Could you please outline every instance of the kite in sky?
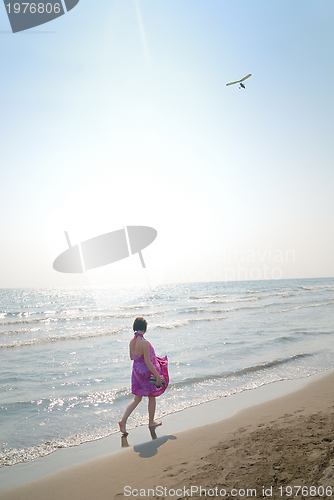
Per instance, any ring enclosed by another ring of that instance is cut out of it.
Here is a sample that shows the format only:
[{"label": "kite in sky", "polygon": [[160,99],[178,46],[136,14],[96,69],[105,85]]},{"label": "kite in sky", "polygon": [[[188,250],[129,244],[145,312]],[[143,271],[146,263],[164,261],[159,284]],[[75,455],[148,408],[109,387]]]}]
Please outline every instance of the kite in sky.
[{"label": "kite in sky", "polygon": [[239,89],[241,88],[245,89],[245,85],[242,82],[247,79],[251,76],[253,75],[249,74],[240,80],[233,82],[227,83],[226,86],[232,85],[235,84],[240,83]]}]

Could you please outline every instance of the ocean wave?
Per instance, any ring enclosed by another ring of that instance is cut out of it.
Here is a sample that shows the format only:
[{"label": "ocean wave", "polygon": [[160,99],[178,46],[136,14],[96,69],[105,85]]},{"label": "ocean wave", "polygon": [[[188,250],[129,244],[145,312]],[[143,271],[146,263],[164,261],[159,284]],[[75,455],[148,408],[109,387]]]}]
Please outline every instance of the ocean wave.
[{"label": "ocean wave", "polygon": [[229,308],[222,311],[224,312],[233,312],[241,310],[256,309],[263,309],[273,305],[271,302],[270,304],[266,304],[250,306],[244,306]]},{"label": "ocean wave", "polygon": [[[97,404],[112,404],[116,399],[122,402],[122,401],[127,399],[131,389],[129,388],[122,388],[111,390],[105,390],[93,392],[78,392],[70,396],[64,396],[56,398],[52,397],[48,398],[42,398],[38,400],[33,400],[17,401],[13,404],[21,411],[25,407],[37,406],[44,409],[44,411],[52,412],[56,407],[60,407],[66,411],[78,405],[86,405],[87,403],[94,406]],[[13,401],[9,402],[3,402],[4,405],[12,405]]]},{"label": "ocean wave", "polygon": [[34,331],[39,331],[43,329],[41,328],[20,328],[22,329],[14,330],[0,330],[0,336],[3,335],[12,335],[23,334],[28,333]]},{"label": "ocean wave", "polygon": [[222,297],[226,297],[229,296],[225,294],[223,295],[216,295],[198,296],[189,296],[188,298],[192,300],[203,300]]},{"label": "ocean wave", "polygon": [[[147,308],[152,307],[151,304],[137,304],[139,305],[123,306],[119,306],[119,309],[126,310],[134,310]],[[158,307],[162,305],[163,304],[155,304],[155,307]]]},{"label": "ocean wave", "polygon": [[[116,423],[113,427],[110,426],[89,431],[85,431],[66,437],[61,437],[50,440],[38,445],[24,448],[3,449],[0,453],[0,467],[14,465],[20,463],[25,463],[50,454],[62,448],[67,448],[94,441],[111,435],[120,431]],[[44,403],[45,411],[51,412],[55,409],[66,407],[64,411],[70,410],[79,404],[97,407],[98,404],[113,404],[116,398],[122,403],[127,401],[129,396],[130,388],[125,388],[112,391],[103,391],[85,394],[77,393],[77,395],[66,398],[52,398],[48,400],[30,401],[17,402],[16,404],[20,406],[31,406],[33,403],[39,405]]]},{"label": "ocean wave", "polygon": [[317,285],[315,286],[307,286],[309,287],[304,286],[300,286],[298,287],[304,290],[311,291],[317,291],[320,289],[325,289],[331,291],[333,291],[334,290],[334,286],[332,285]]},{"label": "ocean wave", "polygon": [[201,321],[218,321],[228,319],[225,317],[216,317],[212,318],[190,318],[182,320],[176,321],[172,321],[161,324],[156,324],[152,325],[153,327],[170,329],[174,329],[178,327],[187,325],[192,322]]},{"label": "ocean wave", "polygon": [[[72,318],[50,318],[46,317],[48,318],[34,318],[22,320],[10,321],[0,321],[0,325],[8,326],[13,325],[27,324],[38,323],[44,323],[50,321],[57,321],[60,319],[67,320]],[[78,318],[74,318],[72,319],[76,319]]]},{"label": "ocean wave", "polygon": [[253,309],[263,309],[272,305],[274,305],[272,303],[270,304],[266,304],[250,306],[244,306],[225,308],[219,309],[195,308],[190,308],[183,311],[182,312],[183,314],[200,313],[217,313],[215,314],[223,313],[236,312],[234,311]]},{"label": "ocean wave", "polygon": [[277,359],[266,363],[261,364],[248,367],[236,372],[237,375],[256,371],[261,370],[275,366],[285,364],[297,359],[308,357],[313,355],[312,354],[306,353],[302,353],[285,358],[281,359]]},{"label": "ocean wave", "polygon": [[54,335],[41,338],[35,338],[27,340],[19,341],[15,341],[11,343],[5,344],[0,344],[0,348],[15,348],[46,343],[59,341],[72,340],[79,340],[83,339],[101,337],[105,336],[114,335],[120,332],[126,328],[118,328],[120,329],[107,330],[100,332],[91,332],[75,333],[64,335]]},{"label": "ocean wave", "polygon": [[[20,319],[12,321],[0,321],[0,325],[4,325],[6,326],[24,324],[42,323],[64,321],[73,321],[95,319],[112,319],[133,318],[135,314],[128,312],[130,313],[122,312],[115,312],[111,313],[100,314],[102,313],[74,316],[48,317],[24,319],[20,320]],[[157,310],[159,311],[145,312],[145,316],[156,316],[162,314],[168,313],[168,310]]]},{"label": "ocean wave", "polygon": [[189,385],[212,381],[212,382],[223,379],[229,379],[235,377],[239,377],[250,373],[272,368],[276,366],[285,364],[295,360],[307,357],[312,356],[312,354],[306,353],[302,353],[285,358],[277,359],[256,365],[246,367],[242,369],[230,372],[227,372],[219,374],[211,374],[206,376],[198,377],[187,378],[182,381],[169,385],[170,390],[173,386],[178,388]]},{"label": "ocean wave", "polygon": [[323,306],[332,305],[334,304],[334,300],[331,301],[323,303],[309,304],[302,305],[291,308],[284,309],[275,311],[272,311],[272,313],[281,313],[293,311],[298,310],[305,308],[321,307]]},{"label": "ocean wave", "polygon": [[215,309],[197,308],[190,308],[182,312],[183,314],[187,314],[208,313],[212,313],[216,314],[225,313],[230,311],[230,309]]},{"label": "ocean wave", "polygon": [[242,302],[246,302],[255,301],[259,300],[259,297],[249,297],[247,298],[240,298],[225,300],[213,300],[209,303],[227,303]]},{"label": "ocean wave", "polygon": [[0,315],[0,318],[9,317],[28,317],[37,314],[42,314],[44,313],[33,312],[15,311],[2,311]]},{"label": "ocean wave", "polygon": [[[27,317],[35,315],[50,314],[71,314],[87,310],[87,307],[83,307],[79,308],[69,308],[65,309],[63,308],[59,309],[30,311],[2,311],[2,314],[7,316],[16,317]],[[0,316],[1,318],[1,313]]]},{"label": "ocean wave", "polygon": [[80,445],[81,444],[97,440],[111,435],[120,431],[115,427],[99,431],[98,433],[94,434],[88,432],[77,435],[79,434],[65,438],[53,439],[40,445],[21,449],[4,450],[4,452],[0,452],[0,467],[14,465],[20,463],[25,463],[30,462],[38,458],[46,456],[62,448],[67,448]]},{"label": "ocean wave", "polygon": [[189,299],[198,300],[202,300],[208,303],[225,303],[244,302],[255,301],[260,299],[262,297],[238,297],[226,299],[227,295],[214,295],[210,296],[190,296]]},{"label": "ocean wave", "polygon": [[260,298],[271,297],[284,297],[284,298],[288,297],[292,297],[300,295],[301,292],[293,292],[295,293],[284,291],[277,291],[279,292],[271,293],[267,293],[263,294]]},{"label": "ocean wave", "polygon": [[24,324],[43,323],[59,321],[63,320],[64,321],[80,319],[82,318],[58,318],[46,317],[44,318],[35,318],[18,320],[10,321],[0,321],[0,325],[5,326],[17,325]]},{"label": "ocean wave", "polygon": [[263,309],[268,307],[274,305],[272,302],[268,304],[257,305],[251,306],[243,306],[226,308],[218,309],[195,308],[190,308],[183,311],[182,312],[183,314],[210,313],[214,313],[218,314],[223,313],[229,313],[243,310],[256,309]]}]

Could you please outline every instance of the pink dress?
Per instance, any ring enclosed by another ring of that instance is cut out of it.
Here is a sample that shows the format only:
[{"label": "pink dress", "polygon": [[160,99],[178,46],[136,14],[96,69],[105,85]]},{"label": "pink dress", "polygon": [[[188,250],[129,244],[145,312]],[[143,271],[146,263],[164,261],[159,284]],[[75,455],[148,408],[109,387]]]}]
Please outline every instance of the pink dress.
[{"label": "pink dress", "polygon": [[[157,388],[154,383],[149,382],[152,375],[145,362],[143,355],[138,357],[132,354],[133,361],[132,378],[132,394],[140,396],[150,396],[156,397],[161,395],[167,388],[169,381],[167,356],[160,358],[155,355],[155,351],[150,343],[150,359],[153,365],[164,381],[166,385]],[[135,338],[142,335],[135,331]]]}]

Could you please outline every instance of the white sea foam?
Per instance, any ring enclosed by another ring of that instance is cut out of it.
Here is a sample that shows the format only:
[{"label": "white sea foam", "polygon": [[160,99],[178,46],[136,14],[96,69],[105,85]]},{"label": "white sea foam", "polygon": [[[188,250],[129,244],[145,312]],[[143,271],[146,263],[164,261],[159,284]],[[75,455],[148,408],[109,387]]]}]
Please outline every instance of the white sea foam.
[{"label": "white sea foam", "polygon": [[281,313],[294,311],[307,308],[312,308],[325,306],[332,305],[334,304],[334,300],[331,301],[322,303],[308,304],[306,304],[290,308],[280,310],[272,311],[275,313]]},{"label": "white sea foam", "polygon": [[[4,321],[0,321],[0,325],[6,325],[8,326],[13,325],[24,324],[41,323],[61,321],[76,321],[94,319],[100,319],[129,318],[133,318],[135,313],[118,312],[106,313],[100,312],[98,313],[92,313],[84,315],[80,314],[70,316],[48,317],[41,317],[37,318],[23,319]],[[145,312],[145,316],[155,316],[167,313],[169,311],[166,309],[164,310],[156,310]]]},{"label": "white sea foam", "polygon": [[192,322],[197,322],[214,321],[218,321],[228,319],[225,317],[207,317],[203,318],[190,318],[182,320],[176,321],[172,321],[164,323],[159,324],[155,324],[152,326],[159,328],[173,329],[190,324]]},{"label": "white sea foam", "polygon": [[30,339],[21,341],[15,341],[11,343],[6,344],[0,344],[0,348],[15,348],[34,345],[60,341],[71,340],[76,340],[101,337],[115,335],[123,330],[123,328],[120,329],[108,330],[101,331],[69,333],[65,335],[56,335],[37,338]]},{"label": "white sea foam", "polygon": [[259,300],[259,297],[249,297],[247,298],[234,298],[226,300],[220,300],[216,299],[209,302],[211,303],[225,303],[244,302],[248,302],[255,301]]}]

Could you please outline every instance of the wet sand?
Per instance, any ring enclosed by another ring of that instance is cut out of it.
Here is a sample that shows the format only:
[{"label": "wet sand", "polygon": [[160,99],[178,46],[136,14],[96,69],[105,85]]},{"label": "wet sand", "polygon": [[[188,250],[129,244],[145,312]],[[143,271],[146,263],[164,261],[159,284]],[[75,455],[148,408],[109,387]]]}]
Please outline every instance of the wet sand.
[{"label": "wet sand", "polygon": [[[180,432],[161,432],[164,427],[157,428],[157,439],[127,447],[118,452],[67,467],[40,479],[0,492],[0,500],[52,500],[56,499],[87,500],[105,500],[127,498],[229,498],[296,498],[331,498],[334,494],[334,371],[332,370],[292,393],[239,410],[231,416],[223,420]],[[131,442],[131,435],[122,441],[124,446]]]}]

